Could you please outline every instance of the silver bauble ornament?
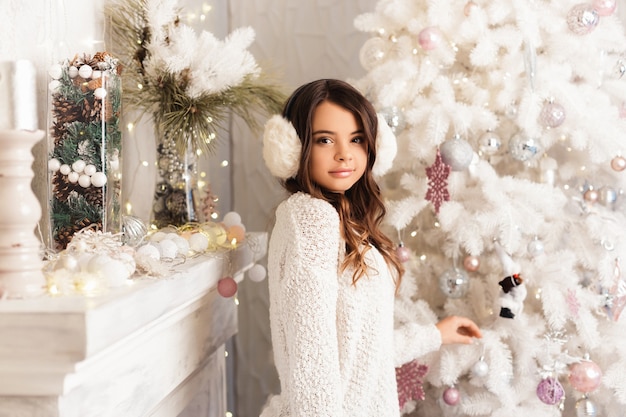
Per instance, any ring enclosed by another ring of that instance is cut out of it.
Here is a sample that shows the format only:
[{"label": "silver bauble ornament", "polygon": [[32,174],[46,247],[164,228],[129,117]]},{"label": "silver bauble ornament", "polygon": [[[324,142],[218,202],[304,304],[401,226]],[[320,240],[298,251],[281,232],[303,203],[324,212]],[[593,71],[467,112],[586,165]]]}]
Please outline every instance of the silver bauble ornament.
[{"label": "silver bauble ornament", "polygon": [[500,150],[502,144],[502,140],[497,134],[492,131],[486,131],[479,139],[479,150],[483,155],[490,156],[497,154]]},{"label": "silver bauble ornament", "polygon": [[584,397],[576,401],[576,413],[577,417],[597,417],[597,408],[594,402],[588,398]]},{"label": "silver bauble ornament", "polygon": [[514,135],[509,142],[509,152],[513,158],[517,160],[522,162],[529,161],[535,158],[541,151],[540,145],[536,139],[526,136],[520,133]]},{"label": "silver bauble ornament", "polygon": [[469,288],[469,278],[463,271],[456,268],[453,268],[443,273],[439,278],[439,287],[445,295],[451,298],[461,298],[466,294]]},{"label": "silver bauble ornament", "polygon": [[461,139],[459,135],[455,135],[452,139],[447,140],[441,144],[440,149],[442,159],[445,164],[450,166],[452,171],[461,171],[467,168],[471,162],[473,157],[473,150],[470,144],[466,140]]},{"label": "silver bauble ornament", "polygon": [[602,204],[606,206],[610,206],[616,202],[618,194],[616,190],[613,188],[608,186],[604,186],[600,188],[599,193],[599,200]]},{"label": "silver bauble ornament", "polygon": [[136,217],[128,215],[124,215],[122,218],[122,229],[123,235],[122,240],[124,244],[134,247],[142,243],[146,235],[147,235],[148,229],[144,222],[140,219]]},{"label": "silver bauble ornament", "polygon": [[401,110],[394,106],[381,109],[379,113],[382,115],[391,129],[396,135],[404,129],[406,125],[404,115]]}]

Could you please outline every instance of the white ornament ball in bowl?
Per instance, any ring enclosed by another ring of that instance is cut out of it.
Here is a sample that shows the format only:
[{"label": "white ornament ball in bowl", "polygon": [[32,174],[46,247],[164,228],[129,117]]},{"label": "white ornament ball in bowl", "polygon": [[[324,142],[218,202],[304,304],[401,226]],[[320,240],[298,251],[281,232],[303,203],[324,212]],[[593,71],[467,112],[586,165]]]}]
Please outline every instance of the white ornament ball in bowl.
[{"label": "white ornament ball in bowl", "polygon": [[77,67],[73,66],[70,66],[68,69],[68,74],[70,78],[74,78],[78,75],[79,71]]},{"label": "white ornament ball in bowl", "polygon": [[233,211],[232,211],[225,214],[222,222],[226,227],[226,228],[230,227],[234,225],[241,225],[242,221],[241,216],[237,213]]},{"label": "white ornament ball in bowl", "polygon": [[185,255],[189,252],[190,246],[189,242],[184,238],[180,236],[176,235],[171,240],[176,244],[178,249],[178,253]]},{"label": "white ornament ball in bowl", "polygon": [[173,240],[169,239],[164,239],[158,243],[158,247],[162,258],[170,258],[172,259],[176,257],[178,253],[178,246]]},{"label": "white ornament ball in bowl", "polygon": [[67,176],[67,178],[69,182],[74,184],[77,183],[80,177],[80,174],[76,172],[72,171]]},{"label": "white ornament ball in bowl", "polygon": [[51,78],[55,80],[57,80],[61,78],[63,73],[62,66],[59,64],[53,64],[49,69],[48,73]]},{"label": "white ornament ball in bowl", "polygon": [[202,233],[193,233],[189,238],[188,242],[191,249],[196,252],[201,252],[205,251],[208,247],[209,243],[208,239],[206,235]]},{"label": "white ornament ball in bowl", "polygon": [[159,248],[152,244],[147,244],[140,247],[136,249],[136,255],[140,257],[148,257],[158,261],[159,259],[160,261],[160,253]]}]

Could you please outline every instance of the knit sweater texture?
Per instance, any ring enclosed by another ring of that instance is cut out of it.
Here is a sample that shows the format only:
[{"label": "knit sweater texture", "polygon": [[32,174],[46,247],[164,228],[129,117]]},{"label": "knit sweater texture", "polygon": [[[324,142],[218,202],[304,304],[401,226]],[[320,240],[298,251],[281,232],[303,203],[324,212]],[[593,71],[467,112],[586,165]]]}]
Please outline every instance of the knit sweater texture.
[{"label": "knit sweater texture", "polygon": [[271,329],[275,363],[281,383],[281,394],[271,397],[260,417],[349,417],[396,417],[400,415],[394,368],[439,348],[442,341],[435,324],[405,323],[394,330],[394,301],[395,285],[390,271],[381,254],[373,246],[366,254],[368,273],[353,284],[351,267],[340,273],[341,263],[345,254],[345,243],[341,237],[338,213],[331,204],[303,193],[296,193],[280,204],[276,213],[276,223],[270,239],[268,258],[268,276]]}]

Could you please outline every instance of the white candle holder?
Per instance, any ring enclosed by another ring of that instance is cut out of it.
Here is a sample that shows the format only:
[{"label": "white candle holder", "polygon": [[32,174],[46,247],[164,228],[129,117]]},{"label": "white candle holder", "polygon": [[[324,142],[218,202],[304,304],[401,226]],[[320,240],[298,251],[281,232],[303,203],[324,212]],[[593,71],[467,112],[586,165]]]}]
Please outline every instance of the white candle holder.
[{"label": "white candle holder", "polygon": [[30,185],[34,174],[31,166],[33,162],[32,147],[44,137],[43,130],[29,131],[0,129],[0,298],[24,298],[43,294],[45,286],[45,278],[42,270],[43,264],[40,240],[36,237],[35,230],[42,214],[41,206]]}]

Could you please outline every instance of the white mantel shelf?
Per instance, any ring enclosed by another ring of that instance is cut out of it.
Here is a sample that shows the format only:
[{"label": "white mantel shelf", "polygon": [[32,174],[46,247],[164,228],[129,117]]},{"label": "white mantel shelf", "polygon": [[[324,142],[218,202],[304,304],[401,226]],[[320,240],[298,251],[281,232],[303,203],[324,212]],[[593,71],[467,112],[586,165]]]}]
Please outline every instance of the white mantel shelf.
[{"label": "white mantel shelf", "polygon": [[235,298],[223,298],[216,291],[217,280],[229,274],[240,282],[246,270],[265,255],[268,237],[263,233],[251,233],[246,244],[233,251],[194,258],[176,267],[172,276],[156,279],[143,278],[134,280],[132,284],[93,298],[79,296],[0,301],[0,417],[224,417],[226,410],[225,374],[225,342],[237,332],[237,311]]}]

